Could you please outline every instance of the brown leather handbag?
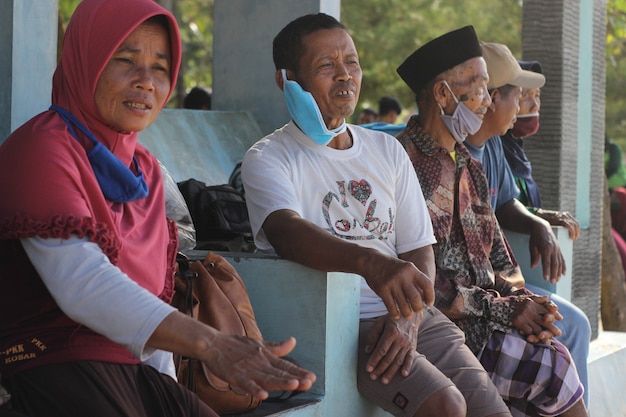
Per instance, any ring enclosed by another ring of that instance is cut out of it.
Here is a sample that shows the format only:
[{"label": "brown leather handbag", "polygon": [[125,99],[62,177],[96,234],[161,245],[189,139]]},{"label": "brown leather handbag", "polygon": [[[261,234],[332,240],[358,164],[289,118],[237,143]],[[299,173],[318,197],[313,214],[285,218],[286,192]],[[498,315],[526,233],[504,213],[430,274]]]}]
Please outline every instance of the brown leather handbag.
[{"label": "brown leather handbag", "polygon": [[[241,278],[231,264],[223,257],[210,251],[203,262],[189,260],[183,255],[177,256],[178,268],[175,284],[175,294],[171,304],[183,312],[198,320],[227,334],[240,335],[262,340],[262,336],[257,324],[247,291]],[[234,391],[227,382],[217,377],[200,360],[174,355],[178,381],[194,392],[217,413],[222,414],[238,413],[254,409],[260,405],[261,401],[247,394],[243,395]]]}]

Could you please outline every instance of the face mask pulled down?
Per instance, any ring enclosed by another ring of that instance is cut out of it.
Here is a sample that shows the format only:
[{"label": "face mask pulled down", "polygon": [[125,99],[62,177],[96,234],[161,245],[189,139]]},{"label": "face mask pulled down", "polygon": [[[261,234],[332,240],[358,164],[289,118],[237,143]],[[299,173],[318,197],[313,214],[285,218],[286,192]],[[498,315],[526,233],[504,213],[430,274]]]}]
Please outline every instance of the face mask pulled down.
[{"label": "face mask pulled down", "polygon": [[517,116],[517,119],[512,129],[511,134],[516,138],[523,138],[535,135],[539,128],[539,113],[534,113],[520,116]]},{"label": "face mask pulled down", "polygon": [[463,102],[458,100],[454,94],[446,81],[443,81],[445,85],[452,95],[457,105],[452,115],[446,115],[444,112],[442,107],[440,105],[441,113],[441,117],[443,122],[446,126],[451,134],[459,144],[463,142],[469,134],[475,134],[480,129],[483,120],[476,114]]},{"label": "face mask pulled down", "polygon": [[139,168],[137,160],[133,155],[133,163],[138,175],[135,175],[122,161],[100,142],[96,138],[86,127],[67,110],[58,106],[53,105],[49,109],[56,111],[68,127],[69,132],[77,141],[79,140],[74,127],[78,128],[94,145],[92,149],[87,152],[87,156],[102,192],[106,199],[118,203],[125,203],[144,198],[148,195],[149,189],[144,177]]},{"label": "face mask pulled down", "polygon": [[346,126],[345,119],[338,128],[332,129],[327,128],[320,111],[314,98],[311,93],[304,91],[298,83],[287,79],[285,69],[281,70],[284,85],[283,89],[286,103],[289,112],[292,118],[301,130],[315,143],[324,146],[328,144],[334,137],[346,131]]}]

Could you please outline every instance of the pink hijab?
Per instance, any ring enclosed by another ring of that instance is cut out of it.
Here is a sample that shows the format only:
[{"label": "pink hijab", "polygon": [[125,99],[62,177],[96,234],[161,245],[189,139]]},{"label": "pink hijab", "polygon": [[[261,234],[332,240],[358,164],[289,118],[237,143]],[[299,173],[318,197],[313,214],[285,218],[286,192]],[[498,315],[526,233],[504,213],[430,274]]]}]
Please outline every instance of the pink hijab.
[{"label": "pink hijab", "polygon": [[[171,88],[167,98],[168,100],[174,89],[181,60],[181,42],[177,24],[173,15],[152,0],[83,0],[76,9],[67,28],[63,44],[63,53],[53,78],[52,103],[68,110],[93,132],[99,140],[120,157],[119,150],[122,156],[133,150],[136,139],[136,133],[125,135],[117,134],[100,122],[95,105],[94,97],[96,86],[101,74],[113,53],[135,28],[149,18],[158,15],[164,15],[168,18],[171,50]],[[117,148],[133,144],[122,150]],[[121,157],[125,163],[131,161]]]},{"label": "pink hijab", "polygon": [[65,124],[56,112],[50,111],[39,114],[13,133],[0,148],[0,241],[35,236],[65,239],[71,235],[85,236],[98,244],[111,261],[143,287],[167,300],[171,293],[171,279],[176,243],[175,228],[166,220],[162,181],[158,162],[137,140],[137,132],[118,133],[102,122],[96,110],[94,95],[98,79],[113,53],[130,33],[150,17],[163,14],[168,20],[171,51],[171,88],[167,99],[173,92],[181,59],[181,40],[174,16],[152,0],[83,0],[76,9],[65,34],[62,56],[53,78],[52,103],[67,110],[86,127],[127,166],[131,166],[133,155],[137,160],[150,191],[147,197],[128,203],[114,203],[104,198],[85,153],[92,145],[84,135],[77,131],[79,142],[70,135]]}]

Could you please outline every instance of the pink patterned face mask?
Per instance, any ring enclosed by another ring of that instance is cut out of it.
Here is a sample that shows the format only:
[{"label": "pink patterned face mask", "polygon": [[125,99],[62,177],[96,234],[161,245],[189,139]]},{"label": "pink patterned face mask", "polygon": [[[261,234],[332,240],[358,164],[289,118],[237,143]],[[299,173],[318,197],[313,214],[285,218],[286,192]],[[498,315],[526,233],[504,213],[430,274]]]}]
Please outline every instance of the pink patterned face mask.
[{"label": "pink patterned face mask", "polygon": [[535,113],[526,115],[518,116],[516,122],[515,122],[511,132],[514,137],[519,138],[523,138],[531,136],[537,133],[539,126],[539,114]]}]

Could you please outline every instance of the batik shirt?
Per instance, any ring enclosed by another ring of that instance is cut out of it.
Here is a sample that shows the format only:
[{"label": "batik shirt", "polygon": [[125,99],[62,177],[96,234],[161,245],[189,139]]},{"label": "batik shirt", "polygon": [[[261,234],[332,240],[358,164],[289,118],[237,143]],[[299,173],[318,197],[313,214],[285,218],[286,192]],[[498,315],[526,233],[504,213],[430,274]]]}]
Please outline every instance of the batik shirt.
[{"label": "batik shirt", "polygon": [[405,148],[415,168],[431,218],[437,242],[434,247],[436,266],[436,306],[446,314],[465,332],[468,346],[476,353],[480,352],[494,330],[510,332],[513,309],[510,286],[500,284],[502,280],[495,280],[498,274],[507,275],[516,269],[517,264],[500,229],[491,206],[488,183],[480,163],[472,157],[462,144],[455,145],[455,158],[419,126],[416,115],[409,122],[405,131],[397,137]]}]

